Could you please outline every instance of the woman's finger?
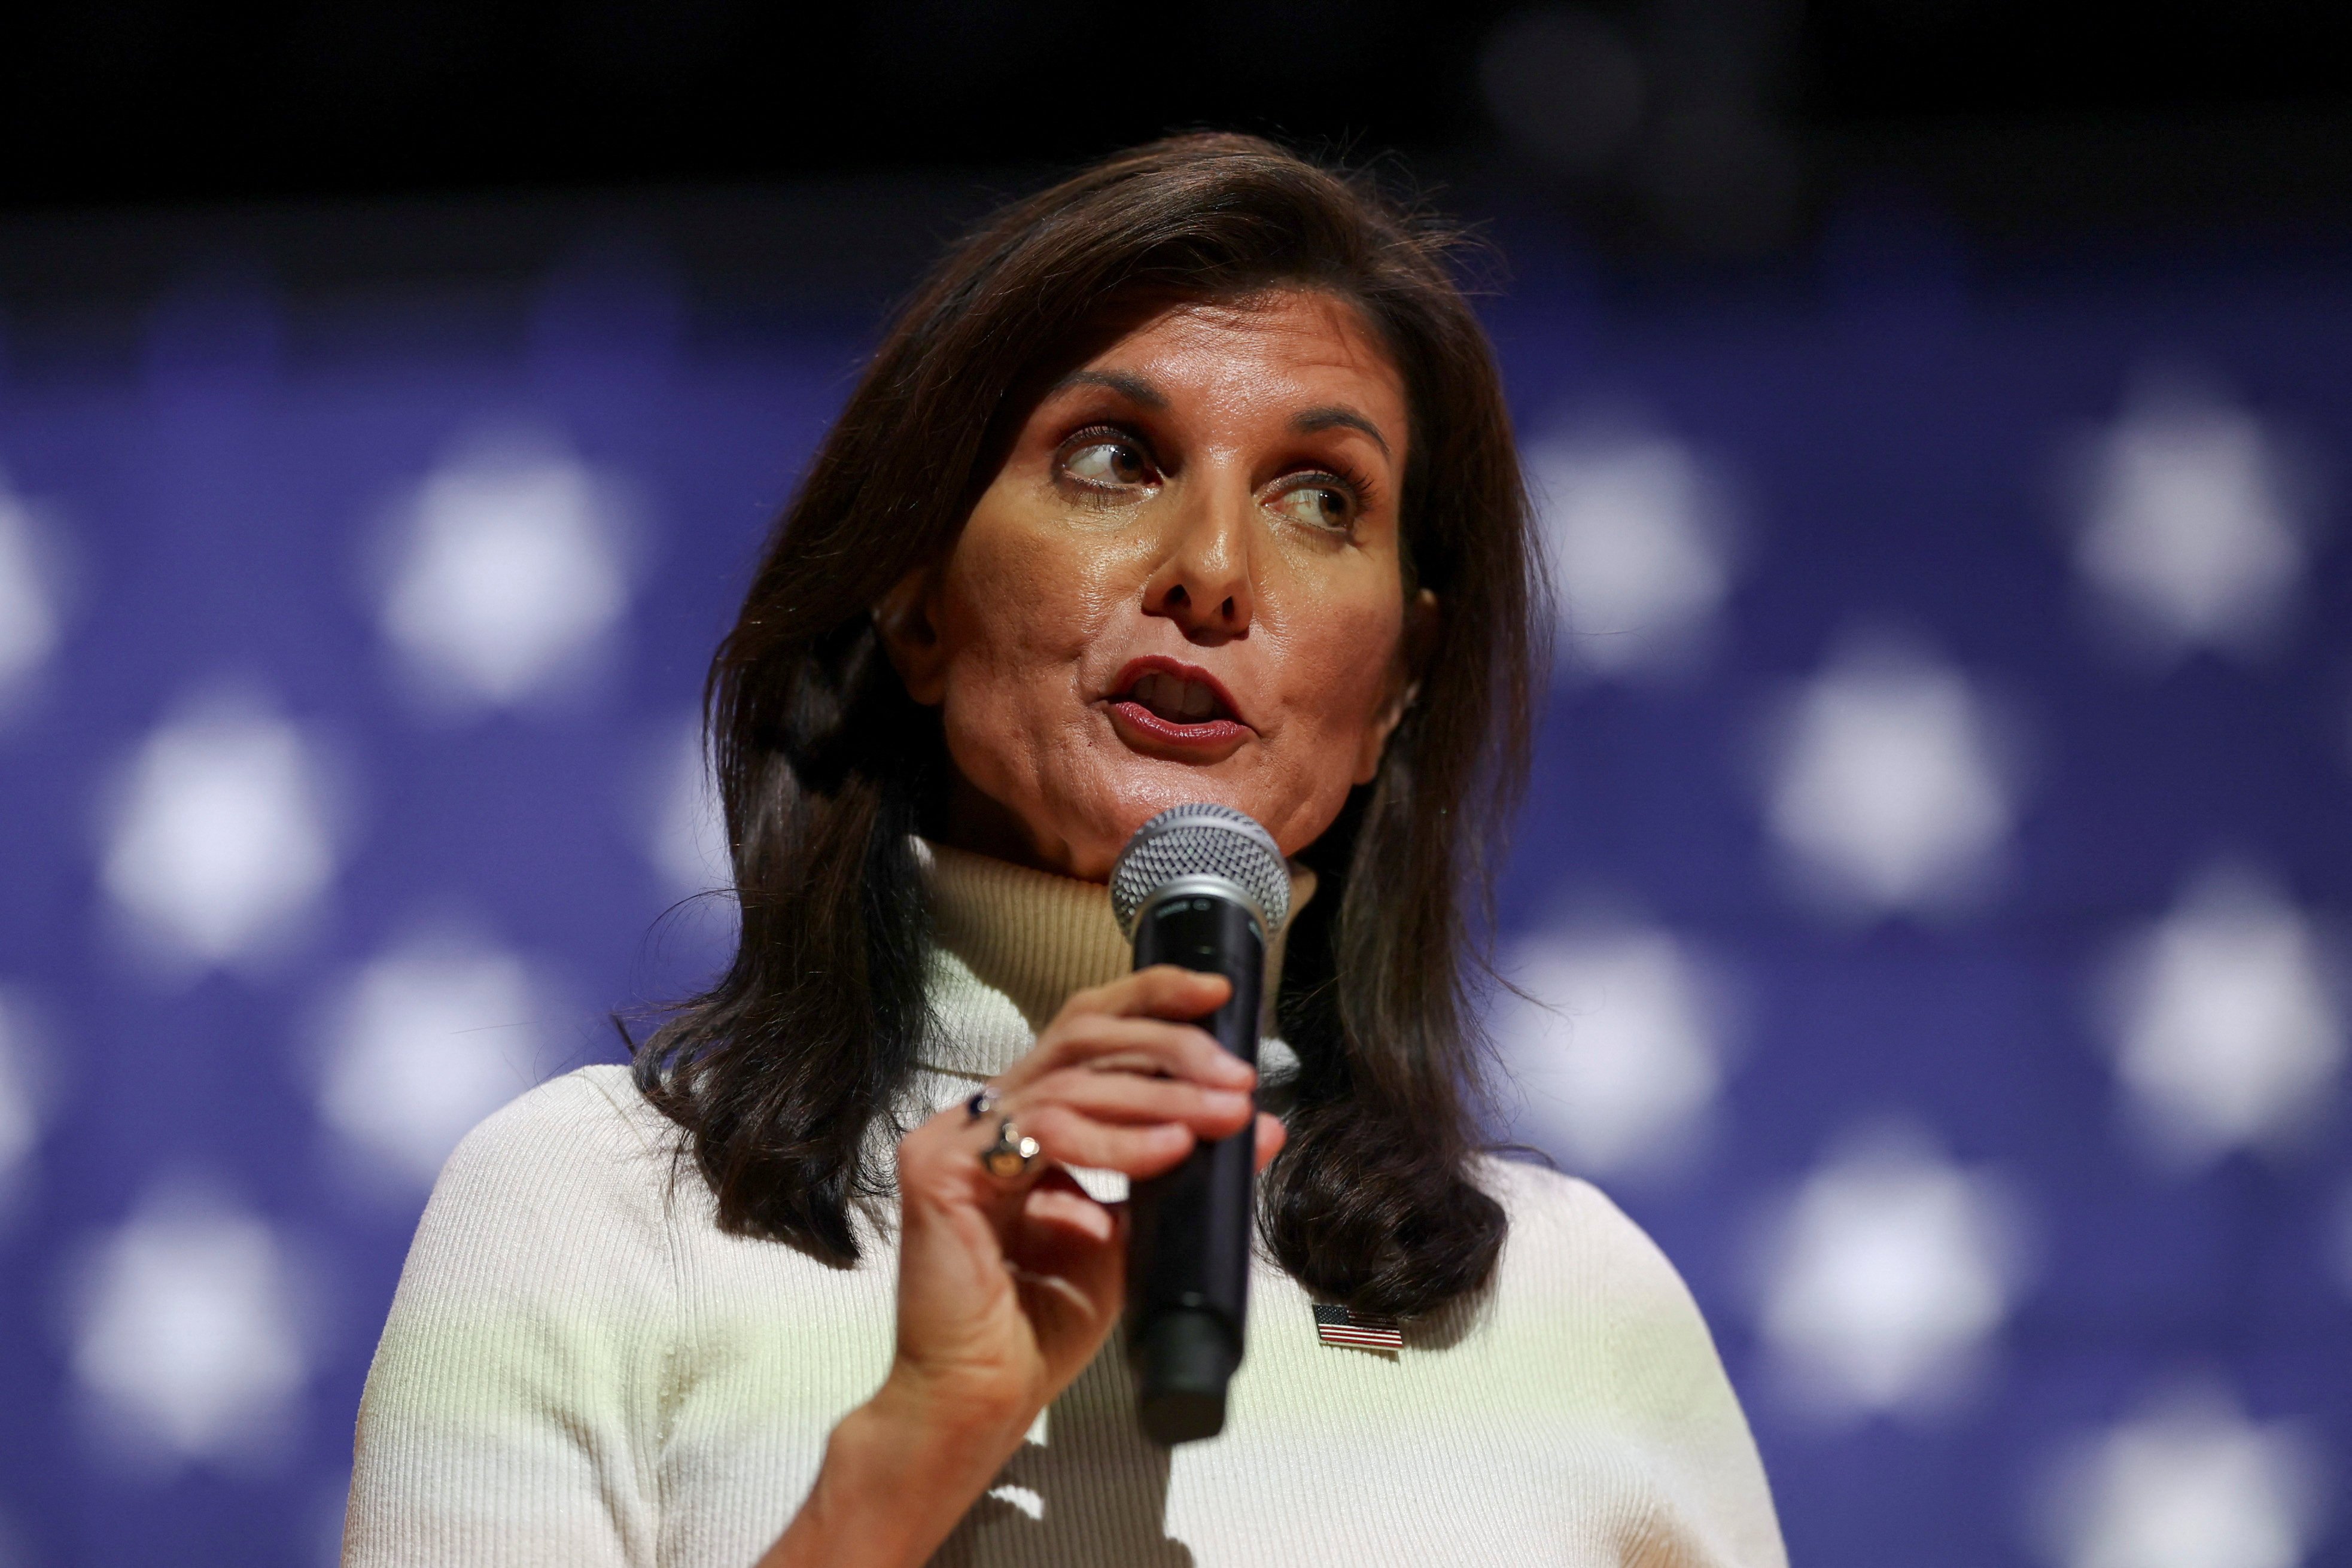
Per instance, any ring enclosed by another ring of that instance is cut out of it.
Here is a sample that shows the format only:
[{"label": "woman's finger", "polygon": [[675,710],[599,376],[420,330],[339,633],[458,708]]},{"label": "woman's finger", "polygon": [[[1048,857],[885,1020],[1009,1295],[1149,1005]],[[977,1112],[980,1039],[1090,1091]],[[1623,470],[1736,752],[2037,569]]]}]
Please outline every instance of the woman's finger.
[{"label": "woman's finger", "polygon": [[1116,1315],[1123,1293],[1125,1216],[1089,1198],[1066,1174],[1057,1172],[1028,1193],[1007,1237],[1004,1263],[1032,1312],[1051,1311],[1070,1326],[1089,1330],[1098,1326],[1104,1314]]},{"label": "woman's finger", "polygon": [[[1159,1175],[1179,1165],[1200,1140],[1192,1129],[1181,1122],[1125,1125],[1095,1121],[1066,1106],[1048,1105],[1034,1110],[1019,1125],[1021,1133],[1037,1139],[1042,1157],[1062,1165],[1116,1171],[1138,1179]],[[1245,1118],[1235,1117],[1235,1132]]]},{"label": "woman's finger", "polygon": [[1037,1139],[1040,1156],[1030,1171],[999,1184],[1009,1193],[1034,1180],[1047,1164],[1115,1171],[1140,1180],[1174,1169],[1200,1143],[1232,1136],[1248,1128],[1255,1133],[1255,1167],[1262,1171],[1286,1141],[1286,1128],[1272,1115],[1258,1113],[1253,1129],[1246,1106],[1225,1122],[1197,1131],[1181,1122],[1123,1124],[1095,1120],[1066,1105],[1052,1104],[1034,1108],[1016,1127],[1022,1134]]},{"label": "woman's finger", "polygon": [[1261,1173],[1286,1143],[1286,1127],[1276,1116],[1260,1112],[1255,1118],[1255,1168]]},{"label": "woman's finger", "polygon": [[908,1133],[898,1144],[897,1161],[901,1195],[952,1202],[967,1202],[987,1175],[980,1155],[996,1138],[996,1118],[973,1119],[960,1106],[938,1113]]},{"label": "woman's finger", "polygon": [[1092,1015],[1060,1025],[997,1081],[1003,1092],[1063,1068],[1085,1064],[1099,1071],[1163,1074],[1224,1087],[1247,1088],[1255,1082],[1255,1071],[1196,1026],[1151,1019]]},{"label": "woman's finger", "polygon": [[1214,1087],[1182,1079],[1144,1076],[1133,1071],[1106,1071],[1092,1065],[1055,1071],[1003,1097],[1000,1103],[1017,1118],[1026,1107],[1062,1103],[1097,1120],[1128,1124],[1181,1122],[1207,1138],[1225,1137],[1243,1124],[1253,1103],[1251,1095],[1244,1090]]},{"label": "woman's finger", "polygon": [[1049,1236],[1066,1246],[1073,1239],[1083,1244],[1106,1245],[1118,1239],[1118,1213],[1090,1197],[1062,1172],[1060,1181],[1041,1181],[1025,1198],[1020,1214],[1026,1239],[1034,1243]]},{"label": "woman's finger", "polygon": [[1086,1015],[1143,1016],[1183,1019],[1198,1019],[1220,1006],[1231,996],[1231,982],[1220,975],[1163,964],[1151,966],[1104,985],[1073,993],[1056,1019]]}]

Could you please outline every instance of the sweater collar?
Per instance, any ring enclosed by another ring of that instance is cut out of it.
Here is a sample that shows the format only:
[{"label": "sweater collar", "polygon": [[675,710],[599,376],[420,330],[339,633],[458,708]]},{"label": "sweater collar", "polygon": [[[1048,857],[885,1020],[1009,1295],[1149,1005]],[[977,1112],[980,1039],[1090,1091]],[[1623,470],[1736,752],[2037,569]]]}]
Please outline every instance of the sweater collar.
[{"label": "sweater collar", "polygon": [[[935,945],[931,1000],[943,1036],[926,1055],[933,1066],[962,1074],[986,1076],[1001,1071],[1027,1049],[1072,993],[1118,978],[1132,970],[1131,946],[1119,930],[1106,884],[1067,878],[919,839]],[[1286,928],[1269,946],[1263,1033],[1270,1032],[1272,1001],[1278,989]],[[1292,862],[1292,908],[1294,915],[1314,894],[1316,873]],[[970,995],[974,987],[993,996]]]}]

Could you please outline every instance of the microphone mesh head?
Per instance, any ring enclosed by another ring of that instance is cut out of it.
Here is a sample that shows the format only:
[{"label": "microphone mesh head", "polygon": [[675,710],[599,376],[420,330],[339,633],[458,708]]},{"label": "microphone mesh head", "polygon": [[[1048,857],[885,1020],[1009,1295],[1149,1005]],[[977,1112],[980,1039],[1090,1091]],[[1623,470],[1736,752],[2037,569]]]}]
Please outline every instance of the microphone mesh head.
[{"label": "microphone mesh head", "polygon": [[1245,812],[1215,803],[1193,803],[1171,808],[1152,817],[1136,831],[1121,852],[1109,880],[1113,906],[1123,933],[1132,938],[1137,914],[1155,892],[1178,878],[1197,875],[1217,876],[1236,884],[1257,906],[1265,922],[1268,939],[1283,928],[1289,912],[1290,881],[1286,862],[1270,833]]}]

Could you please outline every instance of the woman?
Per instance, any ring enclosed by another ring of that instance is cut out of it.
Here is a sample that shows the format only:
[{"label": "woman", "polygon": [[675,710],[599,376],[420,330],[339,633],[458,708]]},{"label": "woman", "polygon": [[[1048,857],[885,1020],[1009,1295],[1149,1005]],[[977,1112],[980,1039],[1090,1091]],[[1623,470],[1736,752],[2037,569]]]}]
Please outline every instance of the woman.
[{"label": "woman", "polygon": [[[1781,1563],[1761,1467],[1700,1317],[1668,1263],[1590,1186],[1476,1154],[1477,1055],[1460,972],[1461,897],[1523,756],[1531,679],[1526,507],[1492,357],[1432,234],[1354,185],[1253,139],[1196,136],[1139,149],[1009,209],[955,249],[900,316],[784,517],[712,673],[710,714],[743,921],[731,969],[622,1068],[591,1068],[532,1092],[472,1134],[442,1174],[404,1275],[362,1408],[345,1563],[609,1564],[1376,1563]],[[1150,1176],[1255,1119],[1264,1197],[1248,1343],[1223,1437],[1169,1451],[1139,1434],[1117,1338],[1125,1219],[1071,1171]],[[1250,812],[1293,858],[1297,915],[1272,962],[1265,1082],[1187,1023],[1221,1002],[1223,979],[1129,966],[1102,883],[1128,834],[1160,809],[1199,799]],[[1317,1303],[1404,1320],[1395,1352],[1321,1343]],[[982,1161],[1005,1138],[1035,1157]]]}]

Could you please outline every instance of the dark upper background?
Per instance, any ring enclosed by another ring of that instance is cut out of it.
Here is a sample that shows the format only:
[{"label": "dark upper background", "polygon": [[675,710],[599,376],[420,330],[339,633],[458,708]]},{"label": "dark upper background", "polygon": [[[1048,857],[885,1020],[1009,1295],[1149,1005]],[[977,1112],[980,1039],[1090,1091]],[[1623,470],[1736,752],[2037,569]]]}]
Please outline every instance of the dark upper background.
[{"label": "dark upper background", "polygon": [[1528,8],[1475,0],[1205,0],[1180,8],[1118,8],[1063,0],[980,6],[908,0],[822,7],[682,0],[667,4],[271,4],[224,9],[114,0],[20,11],[0,57],[0,286],[11,297],[146,293],[222,228],[294,287],[430,272],[533,272],[586,210],[621,202],[709,288],[888,291],[990,193],[1168,129],[1206,124],[1268,131],[1313,149],[1396,154],[1454,208],[1512,222],[1559,223],[1638,273],[1790,256],[1854,193],[1913,194],[1988,238],[2062,239],[2089,225],[2333,224],[2352,204],[2352,11],[2311,0],[2123,5],[1996,0],[1654,0]]}]

